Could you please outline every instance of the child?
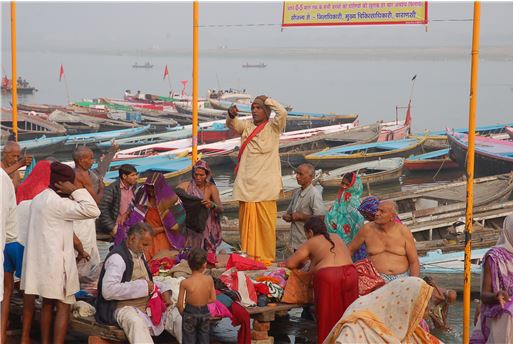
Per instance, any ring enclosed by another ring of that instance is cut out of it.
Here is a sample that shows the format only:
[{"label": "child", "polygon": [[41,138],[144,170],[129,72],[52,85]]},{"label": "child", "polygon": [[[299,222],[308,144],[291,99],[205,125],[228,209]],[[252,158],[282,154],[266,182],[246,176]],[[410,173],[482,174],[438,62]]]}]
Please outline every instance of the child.
[{"label": "child", "polygon": [[216,301],[216,294],[212,277],[203,274],[207,265],[207,252],[199,248],[195,248],[190,251],[188,258],[189,266],[192,272],[191,276],[180,283],[178,299],[178,308],[181,315],[182,313],[182,343],[187,344],[206,343],[210,343],[209,336],[209,325],[210,315],[207,304]]}]

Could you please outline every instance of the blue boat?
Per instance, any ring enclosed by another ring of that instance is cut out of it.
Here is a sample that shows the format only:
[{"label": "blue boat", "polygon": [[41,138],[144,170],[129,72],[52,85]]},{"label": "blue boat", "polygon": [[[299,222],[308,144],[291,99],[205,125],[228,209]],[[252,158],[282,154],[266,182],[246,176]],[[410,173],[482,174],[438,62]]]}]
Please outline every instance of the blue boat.
[{"label": "blue boat", "polygon": [[366,161],[395,157],[405,157],[418,152],[422,149],[422,145],[425,139],[423,138],[413,138],[391,141],[366,143],[368,144],[347,145],[336,147],[305,156],[306,160],[318,168],[327,169],[333,169]]},{"label": "blue boat", "polygon": [[[486,137],[476,136],[475,139],[475,175],[479,177],[513,172],[513,142],[498,140]],[[466,134],[452,133],[447,134],[448,140],[451,147],[451,158],[457,162],[461,168],[465,169],[468,150],[468,138]]]},{"label": "blue boat", "polygon": [[[167,132],[152,134],[136,136],[129,137],[127,138],[115,139],[115,142],[119,145],[120,149],[126,149],[145,145],[187,138],[191,137],[193,131],[189,128],[187,129],[180,125],[179,129]],[[108,150],[112,145],[114,139],[110,140],[104,141],[96,143],[96,147],[101,150]]]},{"label": "blue boat", "polygon": [[[420,268],[421,276],[432,276],[436,283],[447,289],[452,289],[458,291],[463,291],[463,287],[464,255],[464,251],[448,253],[442,253],[441,250],[437,250],[427,252],[426,256],[419,257]],[[481,263],[482,259],[489,248],[482,249],[473,249],[471,253],[471,292],[480,292],[480,287]]]},{"label": "blue boat", "polygon": [[443,169],[451,169],[458,168],[458,164],[450,159],[449,154],[450,148],[438,150],[423,154],[411,156],[406,159],[404,165],[405,168],[410,171],[430,171],[434,170],[437,171]]},{"label": "blue boat", "polygon": [[66,136],[50,137],[42,136],[42,137],[30,140],[20,141],[18,142],[22,150],[26,148],[26,153],[33,156],[37,158],[46,157],[50,155],[59,150],[59,149],[66,140]]},{"label": "blue boat", "polygon": [[109,140],[134,136],[141,134],[150,129],[150,125],[145,125],[147,126],[110,131],[90,133],[71,135],[66,136],[65,145],[72,145],[89,144]]},{"label": "blue boat", "polygon": [[[498,134],[505,133],[507,125],[512,127],[513,123],[508,124],[502,124],[483,126],[476,127],[476,133],[483,136],[487,136],[493,134]],[[421,133],[414,134],[421,136],[425,135],[434,136],[447,136],[447,130],[441,130],[439,131],[432,131]],[[459,128],[457,129],[451,129],[451,132],[468,134],[468,128]]]},{"label": "blue boat", "polygon": [[124,164],[129,164],[134,165],[141,177],[138,181],[142,183],[146,179],[144,176],[151,172],[161,172],[169,183],[175,185],[183,179],[189,179],[190,175],[186,178],[182,177],[193,168],[190,157],[178,157],[174,155],[165,155],[163,156],[155,156],[140,158],[115,161],[110,164],[109,170],[104,179],[105,183],[109,184],[119,178],[119,167]]}]

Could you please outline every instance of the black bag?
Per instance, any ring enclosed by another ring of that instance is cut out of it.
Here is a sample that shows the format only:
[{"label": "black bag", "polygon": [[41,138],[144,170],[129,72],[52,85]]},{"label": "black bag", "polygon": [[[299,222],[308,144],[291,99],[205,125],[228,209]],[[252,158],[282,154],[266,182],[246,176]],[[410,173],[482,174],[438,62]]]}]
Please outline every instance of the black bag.
[{"label": "black bag", "polygon": [[186,213],[186,228],[195,232],[199,233],[203,233],[205,229],[209,213],[209,209],[208,209],[201,203],[202,199],[198,197],[189,194],[184,190],[180,188],[176,188],[175,193],[177,194],[181,201]]}]

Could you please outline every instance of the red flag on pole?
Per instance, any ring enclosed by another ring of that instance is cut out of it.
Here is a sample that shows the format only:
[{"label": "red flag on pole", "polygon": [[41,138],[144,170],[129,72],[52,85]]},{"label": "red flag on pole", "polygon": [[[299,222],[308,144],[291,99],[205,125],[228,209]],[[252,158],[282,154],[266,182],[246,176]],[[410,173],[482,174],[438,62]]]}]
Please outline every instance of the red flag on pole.
[{"label": "red flag on pole", "polygon": [[168,71],[168,67],[166,64],[165,68],[163,78],[164,81],[167,76],[168,78],[169,73]]},{"label": "red flag on pole", "polygon": [[408,106],[405,120],[404,124],[407,125],[411,124],[411,119],[412,121],[411,114],[411,99],[408,104]]},{"label": "red flag on pole", "polygon": [[61,81],[64,75],[64,71],[62,63],[60,66],[59,79],[59,81]]},{"label": "red flag on pole", "polygon": [[181,82],[183,86],[181,93],[182,98],[184,95],[185,90],[188,80],[182,80]]}]

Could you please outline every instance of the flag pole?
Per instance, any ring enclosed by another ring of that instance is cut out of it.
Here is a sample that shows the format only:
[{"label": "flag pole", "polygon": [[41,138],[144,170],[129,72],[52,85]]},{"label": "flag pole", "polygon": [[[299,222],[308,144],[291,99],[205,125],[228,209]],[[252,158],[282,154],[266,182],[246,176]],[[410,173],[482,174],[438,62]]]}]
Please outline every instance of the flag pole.
[{"label": "flag pole", "polygon": [[468,343],[470,338],[470,307],[471,301],[470,297],[471,273],[471,249],[473,198],[474,166],[476,114],[478,68],[480,28],[480,2],[475,0],[474,5],[473,30],[471,61],[471,75],[470,88],[468,146],[467,161],[467,179],[465,233],[465,251],[464,274],[464,286],[463,301],[464,305],[463,320],[463,343]]},{"label": "flag pole", "polygon": [[192,127],[192,164],[194,165],[198,157],[197,147],[198,141],[198,9],[199,5],[197,0],[194,0],[193,5],[193,84],[192,91],[193,95],[192,102],[193,102],[192,107],[193,116]]},{"label": "flag pole", "polygon": [[68,106],[71,102],[70,101],[70,97],[68,85],[66,76],[64,73],[63,77],[66,91],[67,97]]},{"label": "flag pole", "polygon": [[11,56],[12,72],[11,79],[12,113],[12,128],[14,136],[16,141],[18,141],[18,120],[17,97],[17,67],[16,60],[17,62],[16,53],[16,5],[15,1],[11,1],[10,7],[11,15]]}]

